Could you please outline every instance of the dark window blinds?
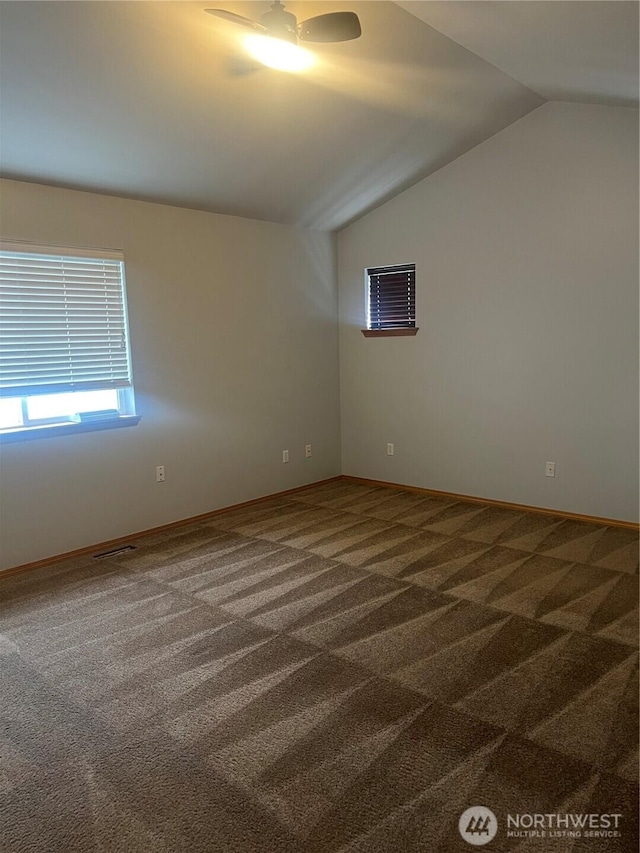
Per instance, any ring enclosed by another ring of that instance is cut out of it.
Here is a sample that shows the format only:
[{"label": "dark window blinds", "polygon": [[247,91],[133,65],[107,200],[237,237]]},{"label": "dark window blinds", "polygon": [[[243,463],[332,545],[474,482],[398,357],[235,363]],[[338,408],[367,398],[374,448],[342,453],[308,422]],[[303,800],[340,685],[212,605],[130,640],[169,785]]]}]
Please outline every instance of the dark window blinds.
[{"label": "dark window blinds", "polygon": [[371,268],[367,268],[368,286],[368,328],[374,330],[397,328],[414,328],[416,324],[415,303],[415,264]]}]

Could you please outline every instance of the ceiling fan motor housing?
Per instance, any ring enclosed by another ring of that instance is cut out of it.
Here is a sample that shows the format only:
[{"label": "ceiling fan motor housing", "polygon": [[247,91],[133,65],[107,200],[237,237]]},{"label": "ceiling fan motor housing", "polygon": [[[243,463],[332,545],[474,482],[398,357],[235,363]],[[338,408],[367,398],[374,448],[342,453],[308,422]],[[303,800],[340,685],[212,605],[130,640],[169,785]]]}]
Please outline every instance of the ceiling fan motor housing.
[{"label": "ceiling fan motor housing", "polygon": [[284,6],[277,0],[272,5],[272,11],[265,13],[260,17],[263,24],[268,30],[271,37],[286,40],[297,44],[297,20],[295,15],[285,11]]}]

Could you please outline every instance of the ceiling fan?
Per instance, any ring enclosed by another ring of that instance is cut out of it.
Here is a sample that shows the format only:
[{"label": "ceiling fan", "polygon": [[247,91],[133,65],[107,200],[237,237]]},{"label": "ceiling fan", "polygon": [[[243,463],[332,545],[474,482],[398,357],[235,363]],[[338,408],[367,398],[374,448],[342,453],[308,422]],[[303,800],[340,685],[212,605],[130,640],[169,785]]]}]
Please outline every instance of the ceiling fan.
[{"label": "ceiling fan", "polygon": [[298,24],[296,16],[286,11],[280,0],[275,0],[271,6],[271,11],[264,13],[261,17],[261,22],[221,9],[205,9],[206,12],[252,30],[256,33],[296,44],[298,40],[310,42],[340,42],[358,38],[361,34],[361,28],[358,16],[352,12],[334,12],[313,17]]}]

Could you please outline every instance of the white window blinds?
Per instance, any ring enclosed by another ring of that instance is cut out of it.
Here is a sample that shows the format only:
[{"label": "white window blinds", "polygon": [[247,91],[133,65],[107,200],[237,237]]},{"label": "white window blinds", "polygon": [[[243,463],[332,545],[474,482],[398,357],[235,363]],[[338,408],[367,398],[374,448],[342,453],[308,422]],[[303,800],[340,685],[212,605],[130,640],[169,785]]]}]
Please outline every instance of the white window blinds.
[{"label": "white window blinds", "polygon": [[2,242],[0,246],[0,396],[19,396],[129,387],[131,382],[127,328],[123,256],[121,252],[67,249]]}]

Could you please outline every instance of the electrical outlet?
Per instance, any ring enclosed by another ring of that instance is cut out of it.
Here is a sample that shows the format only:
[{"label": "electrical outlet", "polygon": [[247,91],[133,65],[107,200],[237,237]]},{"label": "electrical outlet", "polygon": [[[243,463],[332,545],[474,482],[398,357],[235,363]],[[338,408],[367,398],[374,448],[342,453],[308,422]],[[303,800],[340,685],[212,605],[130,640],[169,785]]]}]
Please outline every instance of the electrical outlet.
[{"label": "electrical outlet", "polygon": [[156,467],[156,482],[158,483],[165,482],[165,465],[161,465]]},{"label": "electrical outlet", "polygon": [[392,443],[387,443],[387,455],[392,456],[394,455],[394,444]]},{"label": "electrical outlet", "polygon": [[305,446],[305,457],[308,458],[312,456],[312,448],[311,444],[309,444]]},{"label": "electrical outlet", "polygon": [[289,450],[283,450],[282,453],[282,462],[285,463],[289,463]]},{"label": "electrical outlet", "polygon": [[555,462],[545,462],[545,477],[555,477]]}]

